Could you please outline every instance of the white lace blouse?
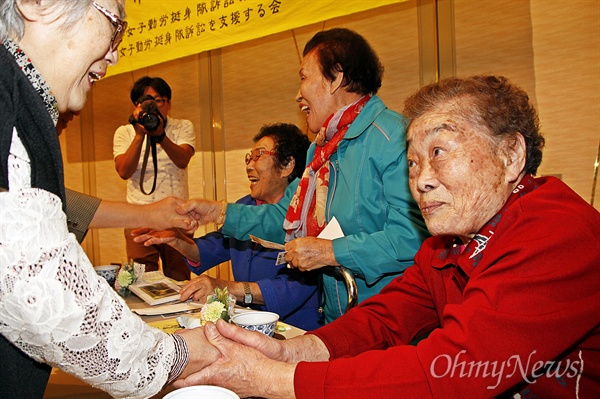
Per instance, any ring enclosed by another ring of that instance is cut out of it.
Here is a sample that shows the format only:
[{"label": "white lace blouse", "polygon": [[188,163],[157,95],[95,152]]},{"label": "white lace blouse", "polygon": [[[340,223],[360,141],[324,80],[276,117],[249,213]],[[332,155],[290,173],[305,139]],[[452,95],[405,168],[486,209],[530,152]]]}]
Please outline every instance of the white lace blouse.
[{"label": "white lace blouse", "polygon": [[69,233],[60,199],[47,191],[30,187],[30,164],[28,155],[14,130],[8,165],[10,192],[0,193],[0,333],[31,357],[59,368],[118,398],[142,398],[151,396],[159,391],[166,382],[175,360],[177,345],[173,337],[157,329],[151,328],[129,310],[125,303],[107,283],[96,274],[90,262],[73,235]]}]

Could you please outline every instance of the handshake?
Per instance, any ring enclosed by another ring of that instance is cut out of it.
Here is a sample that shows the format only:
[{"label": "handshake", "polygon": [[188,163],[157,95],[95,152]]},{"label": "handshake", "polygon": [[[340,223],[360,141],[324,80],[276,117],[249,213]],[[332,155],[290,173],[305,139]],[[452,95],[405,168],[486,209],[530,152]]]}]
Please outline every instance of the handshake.
[{"label": "handshake", "polygon": [[140,206],[144,208],[144,214],[146,218],[145,223],[141,224],[160,230],[164,230],[172,228],[178,228],[190,234],[194,232],[199,226],[213,222],[219,224],[223,224],[227,204],[223,201],[214,201],[198,199],[185,201],[175,197],[168,197],[154,203]]}]

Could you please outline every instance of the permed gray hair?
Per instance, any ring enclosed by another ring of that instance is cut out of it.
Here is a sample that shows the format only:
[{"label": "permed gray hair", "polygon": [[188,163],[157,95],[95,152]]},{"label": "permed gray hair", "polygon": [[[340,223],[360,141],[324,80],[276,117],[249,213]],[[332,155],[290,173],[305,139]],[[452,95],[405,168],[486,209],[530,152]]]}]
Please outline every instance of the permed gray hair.
[{"label": "permed gray hair", "polygon": [[[59,9],[61,15],[65,16],[63,27],[66,31],[83,18],[87,11],[91,6],[93,0],[20,0],[22,2],[38,2],[42,12],[52,11],[55,7]],[[7,39],[12,39],[17,41],[21,40],[24,34],[24,24],[23,17],[18,8],[17,4],[19,0],[2,0],[0,3],[0,43]]]}]

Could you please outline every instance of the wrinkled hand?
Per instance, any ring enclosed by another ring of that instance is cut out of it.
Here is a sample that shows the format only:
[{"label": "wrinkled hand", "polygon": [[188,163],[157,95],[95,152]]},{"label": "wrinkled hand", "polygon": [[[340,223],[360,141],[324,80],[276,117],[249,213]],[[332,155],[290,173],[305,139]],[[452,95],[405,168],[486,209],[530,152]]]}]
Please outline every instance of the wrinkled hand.
[{"label": "wrinkled hand", "polygon": [[143,245],[148,246],[160,244],[166,244],[172,247],[188,259],[195,261],[199,261],[199,251],[193,239],[190,238],[184,234],[178,229],[159,230],[159,231],[147,228],[141,228],[132,230],[133,241],[137,243],[143,243]]},{"label": "wrinkled hand", "polygon": [[196,221],[198,225],[202,225],[213,222],[216,222],[220,215],[222,206],[221,202],[199,199],[192,199],[182,204],[177,208],[177,212],[181,215],[188,215]]},{"label": "wrinkled hand", "polygon": [[296,365],[277,361],[268,357],[263,353],[268,353],[277,357],[282,351],[281,342],[257,332],[244,330],[218,319],[217,326],[209,322],[205,327],[205,332],[207,340],[219,350],[220,356],[217,361],[184,379],[175,382],[173,386],[180,387],[203,384],[222,386],[234,391],[241,397],[257,396],[262,397],[294,397],[293,384],[293,377]]},{"label": "wrinkled hand", "polygon": [[183,329],[176,332],[176,333],[184,338],[187,344],[190,358],[188,363],[179,378],[184,378],[197,372],[207,366],[215,362],[220,356],[220,352],[213,346],[209,342],[206,338],[204,331],[204,326],[192,329]]},{"label": "wrinkled hand", "polygon": [[138,243],[142,243],[146,246],[161,244],[170,244],[175,243],[179,235],[183,236],[177,229],[161,230],[155,230],[148,228],[141,228],[132,230],[131,234],[134,238],[133,241]]},{"label": "wrinkled hand", "polygon": [[288,267],[297,268],[302,271],[314,270],[326,266],[339,266],[339,264],[335,259],[331,240],[316,238],[318,237],[304,237],[295,239],[285,244],[285,249],[287,252],[285,258],[288,263]]},{"label": "wrinkled hand", "polygon": [[196,301],[203,303],[205,302],[207,297],[213,293],[215,288],[224,288],[226,285],[226,281],[212,278],[206,275],[200,275],[200,276],[191,280],[180,289],[180,300],[185,301],[191,298]]},{"label": "wrinkled hand", "polygon": [[149,215],[149,221],[150,225],[146,226],[158,230],[165,230],[171,228],[179,228],[191,235],[198,227],[197,219],[193,217],[186,212],[179,212],[181,206],[185,204],[185,201],[175,197],[171,196],[145,206]]}]

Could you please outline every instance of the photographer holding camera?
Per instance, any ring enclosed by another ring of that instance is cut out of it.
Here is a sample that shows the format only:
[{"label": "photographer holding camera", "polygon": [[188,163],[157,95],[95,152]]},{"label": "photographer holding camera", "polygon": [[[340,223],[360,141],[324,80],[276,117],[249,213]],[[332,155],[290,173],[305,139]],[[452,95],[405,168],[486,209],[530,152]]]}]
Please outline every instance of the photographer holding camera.
[{"label": "photographer holding camera", "polygon": [[[135,82],[130,93],[130,98],[135,107],[129,119],[129,124],[120,126],[115,133],[113,141],[113,153],[116,169],[120,177],[127,181],[127,203],[146,204],[153,203],[169,196],[173,196],[183,199],[188,199],[188,186],[187,165],[194,154],[195,136],[191,121],[175,119],[168,116],[171,105],[171,88],[163,78],[145,76]],[[125,229],[127,258],[146,265],[146,271],[158,270],[158,260],[161,259],[164,274],[176,280],[189,280],[190,272],[182,256],[168,245],[154,245],[149,247],[133,242],[130,229]]]}]

